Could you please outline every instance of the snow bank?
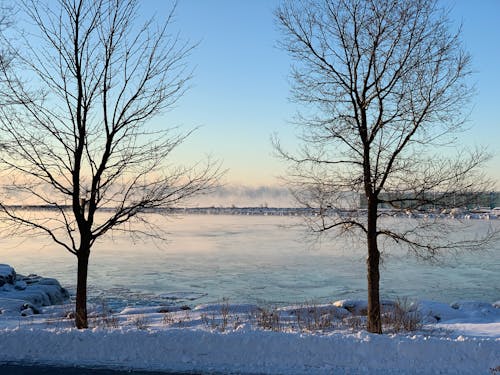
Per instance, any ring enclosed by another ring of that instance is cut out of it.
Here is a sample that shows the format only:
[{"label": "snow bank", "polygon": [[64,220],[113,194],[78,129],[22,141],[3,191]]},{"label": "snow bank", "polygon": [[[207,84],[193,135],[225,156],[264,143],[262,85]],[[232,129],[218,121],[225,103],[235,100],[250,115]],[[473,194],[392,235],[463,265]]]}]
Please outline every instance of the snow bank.
[{"label": "snow bank", "polygon": [[[112,314],[106,310],[92,310],[90,316],[91,329],[80,331],[72,328],[73,321],[66,318],[67,306],[45,306],[39,315],[19,319],[12,316],[0,316],[0,362],[35,363],[69,366],[73,365],[124,369],[255,374],[425,374],[433,373],[450,374],[493,374],[491,370],[500,366],[500,309],[484,302],[457,302],[451,306],[430,301],[416,303],[414,309],[440,317],[440,322],[425,325],[421,330],[413,333],[374,335],[361,330],[356,332],[341,326],[342,319],[350,312],[344,308],[332,305],[294,306],[267,311],[281,314],[282,322],[292,322],[289,326],[281,325],[277,331],[266,330],[260,325],[258,316],[263,310],[254,305],[231,305],[227,303],[199,306],[191,310],[170,306],[152,306],[128,308]],[[336,320],[331,328],[312,331],[293,329],[293,323],[299,314],[306,320],[305,314],[315,315],[332,314]],[[364,305],[351,301],[343,305]]]},{"label": "snow bank", "polygon": [[500,365],[499,351],[500,341],[462,337],[455,339],[418,336],[405,337],[372,335],[367,333],[318,335],[261,331],[249,331],[225,333],[186,329],[167,329],[159,331],[129,330],[94,330],[80,331],[73,329],[20,329],[0,330],[0,361],[33,362],[42,362],[47,364],[116,367],[130,369],[181,371],[210,371],[240,373],[290,374],[354,374],[398,374],[405,373],[420,374],[439,373],[450,374],[455,373],[490,374],[490,369]]}]

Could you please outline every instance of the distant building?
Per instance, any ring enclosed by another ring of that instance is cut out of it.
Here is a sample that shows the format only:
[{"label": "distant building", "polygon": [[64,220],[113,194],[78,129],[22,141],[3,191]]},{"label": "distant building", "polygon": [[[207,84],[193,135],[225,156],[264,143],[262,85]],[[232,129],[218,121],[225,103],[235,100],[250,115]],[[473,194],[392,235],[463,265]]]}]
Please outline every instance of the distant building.
[{"label": "distant building", "polygon": [[[393,193],[380,193],[380,199],[387,202],[380,203],[378,208],[396,208],[403,209],[415,207],[417,205],[419,209],[428,209],[444,207],[464,207],[471,209],[481,207],[492,209],[500,206],[500,192],[475,193],[455,194],[444,195],[437,192],[424,194],[417,198],[413,193],[405,192],[395,192]],[[359,194],[359,208],[367,208],[367,200],[364,194]],[[422,203],[417,204],[418,200]],[[424,203],[426,202],[433,202],[431,203]]]}]

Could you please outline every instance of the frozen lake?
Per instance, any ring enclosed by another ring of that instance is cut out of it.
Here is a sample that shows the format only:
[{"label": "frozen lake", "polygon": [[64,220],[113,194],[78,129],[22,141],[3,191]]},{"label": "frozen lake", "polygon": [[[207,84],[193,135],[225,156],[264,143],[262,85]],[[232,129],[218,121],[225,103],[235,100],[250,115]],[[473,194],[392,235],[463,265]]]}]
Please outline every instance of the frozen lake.
[{"label": "frozen lake", "polygon": [[[110,237],[96,244],[91,255],[89,274],[89,292],[92,301],[97,302],[104,298],[111,305],[143,303],[144,299],[156,303],[164,303],[176,298],[178,303],[194,304],[218,302],[227,297],[231,303],[250,303],[280,305],[305,302],[324,302],[346,298],[366,298],[365,263],[366,251],[361,242],[328,236],[319,244],[306,233],[301,220],[294,217],[217,215],[187,215],[168,221],[168,243],[155,243],[150,240],[133,242],[128,236],[121,234]],[[381,274],[381,295],[388,298],[407,297],[452,302],[456,300],[481,300],[493,302],[500,298],[500,244],[495,243],[486,251],[446,257],[438,264],[425,263],[407,255],[405,250],[387,249]],[[35,273],[48,277],[56,277],[69,291],[74,291],[76,280],[76,257],[47,240],[39,238],[2,238],[0,242],[0,263],[10,264],[21,274]],[[500,227],[500,221],[470,220],[467,231],[480,231],[491,225]]]}]

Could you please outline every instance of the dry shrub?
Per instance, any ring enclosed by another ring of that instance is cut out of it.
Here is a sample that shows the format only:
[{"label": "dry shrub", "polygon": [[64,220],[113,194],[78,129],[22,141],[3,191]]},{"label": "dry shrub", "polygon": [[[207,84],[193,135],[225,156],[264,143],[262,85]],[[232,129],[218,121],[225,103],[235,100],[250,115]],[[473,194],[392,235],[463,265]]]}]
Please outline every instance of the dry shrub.
[{"label": "dry shrub", "polygon": [[392,309],[390,309],[382,315],[382,322],[386,327],[394,332],[409,332],[416,331],[422,328],[422,318],[420,313],[414,308],[414,304],[410,303],[407,298],[399,299],[398,297]]},{"label": "dry shrub", "polygon": [[223,298],[223,302],[221,306],[221,324],[219,328],[223,332],[225,331],[228,325],[229,320],[229,316],[230,310],[229,301],[227,298]]},{"label": "dry shrub", "polygon": [[268,330],[274,331],[278,332],[283,330],[283,326],[280,317],[280,311],[276,308],[266,309],[268,308],[257,308],[255,315],[257,326],[263,329]]},{"label": "dry shrub", "polygon": [[175,319],[173,315],[170,311],[167,310],[163,310],[163,316],[162,321],[163,325],[168,326],[166,325],[171,325],[175,323]]},{"label": "dry shrub", "polygon": [[355,332],[366,329],[366,318],[360,316],[355,315],[351,316],[348,316],[342,319],[343,324],[350,328],[353,332]]},{"label": "dry shrub", "polygon": [[142,330],[146,330],[148,327],[149,329],[149,322],[146,316],[141,314],[134,317],[131,322],[137,329]]},{"label": "dry shrub", "polygon": [[334,327],[333,321],[335,317],[335,314],[333,310],[312,304],[313,305],[308,305],[302,306],[292,312],[296,317],[297,326],[298,330],[311,332],[316,331],[320,331],[332,328]]},{"label": "dry shrub", "polygon": [[[90,314],[90,318],[89,320],[93,323],[94,327],[109,328],[119,328],[119,319],[113,315],[113,312],[105,300],[101,300],[100,311],[98,310]],[[68,317],[74,318],[74,312],[71,312],[71,315]]]}]

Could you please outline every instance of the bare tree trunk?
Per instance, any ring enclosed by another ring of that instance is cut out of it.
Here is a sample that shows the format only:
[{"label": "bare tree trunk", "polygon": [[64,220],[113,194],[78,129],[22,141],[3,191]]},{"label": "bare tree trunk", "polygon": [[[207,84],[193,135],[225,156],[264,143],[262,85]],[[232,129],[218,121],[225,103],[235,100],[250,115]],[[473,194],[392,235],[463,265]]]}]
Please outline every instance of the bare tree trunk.
[{"label": "bare tree trunk", "polygon": [[378,249],[377,238],[377,199],[371,196],[368,200],[368,206],[367,241],[368,247],[367,268],[368,296],[367,328],[369,332],[376,333],[382,333],[380,304],[379,287],[380,274],[379,269],[380,253]]},{"label": "bare tree trunk", "polygon": [[78,329],[83,329],[88,328],[87,313],[87,281],[88,269],[89,251],[83,251],[77,255],[78,262],[77,277],[76,307],[75,324]]}]

